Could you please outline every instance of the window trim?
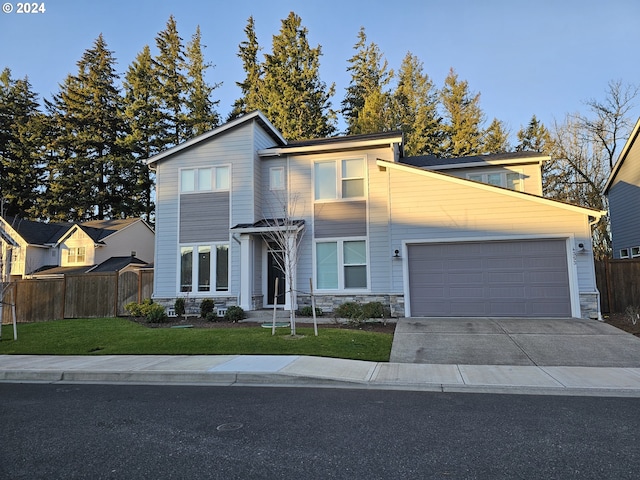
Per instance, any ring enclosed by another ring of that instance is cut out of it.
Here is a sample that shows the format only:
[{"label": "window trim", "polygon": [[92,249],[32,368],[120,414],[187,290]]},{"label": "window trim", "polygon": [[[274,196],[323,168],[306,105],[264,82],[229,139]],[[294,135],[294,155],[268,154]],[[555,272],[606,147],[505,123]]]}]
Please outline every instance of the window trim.
[{"label": "window trim", "polygon": [[[178,295],[185,294],[196,296],[228,296],[230,289],[230,263],[231,259],[229,242],[220,241],[222,242],[206,242],[186,243],[178,245],[177,274],[176,288]],[[209,263],[209,290],[200,290],[199,277],[199,255],[201,247],[209,247],[209,252],[210,256]],[[217,272],[218,268],[217,257],[218,247],[227,247],[227,269],[226,290],[221,290],[217,283]],[[182,277],[182,250],[190,247],[192,256],[191,265],[191,279],[190,290],[183,290]]]},{"label": "window trim", "polygon": [[[76,247],[68,247],[67,252],[67,256],[66,263],[69,264],[86,263],[86,246],[78,246]],[[82,252],[82,254],[79,253]]]},{"label": "window trim", "polygon": [[[178,173],[179,182],[178,186],[180,194],[194,194],[208,192],[223,192],[231,190],[231,164],[222,164],[220,165],[216,165],[195,167],[183,168],[179,169],[179,175]],[[211,170],[210,188],[199,189],[200,177],[200,172],[206,170]],[[183,173],[193,171],[194,180],[193,178],[194,186],[193,190],[187,190],[183,189]],[[222,188],[217,188],[216,186],[218,178],[218,171],[223,169],[226,169],[228,173],[228,185]]]},{"label": "window trim", "polygon": [[[349,157],[333,159],[325,159],[314,161],[312,171],[313,199],[315,203],[354,201],[362,200],[367,198],[367,160],[366,156],[357,156],[355,157]],[[321,164],[327,164],[332,162],[335,167],[335,186],[336,196],[333,198],[317,198],[318,190],[316,187],[316,165]],[[357,180],[362,178],[363,186],[363,196],[344,197],[343,184],[345,180]],[[363,177],[343,177],[343,162],[351,160],[358,160],[362,162],[363,172]]]},{"label": "window trim", "polygon": [[628,248],[623,248],[621,249],[620,250],[620,258],[622,259],[626,259],[631,258],[630,253],[630,249]]},{"label": "window trim", "polygon": [[[488,182],[488,176],[498,174],[501,176],[501,185],[498,187],[506,188],[513,191],[524,192],[524,174],[522,169],[515,170],[490,170],[479,172],[470,172],[466,173],[465,177],[467,180],[476,181],[485,184],[495,186],[497,186]],[[507,186],[507,178],[509,174],[517,174],[519,181],[519,189],[512,189]],[[476,180],[470,177],[474,176],[481,176],[483,180]]]},{"label": "window trim", "polygon": [[[341,237],[314,239],[312,256],[313,268],[314,288],[319,292],[326,293],[339,292],[344,293],[345,291],[351,293],[367,293],[371,291],[371,263],[369,251],[369,242],[367,237]],[[344,259],[344,242],[364,242],[365,254],[365,263],[360,265],[364,265],[366,269],[366,287],[346,288],[345,283],[346,278],[345,267],[358,265],[352,264],[346,265]],[[318,284],[317,245],[331,243],[336,244],[337,253],[338,283],[336,288],[321,288]]]}]

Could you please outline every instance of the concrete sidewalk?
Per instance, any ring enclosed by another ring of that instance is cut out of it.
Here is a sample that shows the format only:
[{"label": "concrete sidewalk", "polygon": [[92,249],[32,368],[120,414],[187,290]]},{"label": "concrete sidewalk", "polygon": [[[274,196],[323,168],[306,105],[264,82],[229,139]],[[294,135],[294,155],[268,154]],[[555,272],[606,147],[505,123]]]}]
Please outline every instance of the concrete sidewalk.
[{"label": "concrete sidewalk", "polygon": [[237,355],[205,356],[62,356],[0,355],[0,382],[88,383],[179,384],[219,386],[295,386],[388,389],[443,392],[505,393],[520,394],[612,396],[640,397],[640,368],[563,366],[532,366],[388,363],[301,356],[241,356]]}]

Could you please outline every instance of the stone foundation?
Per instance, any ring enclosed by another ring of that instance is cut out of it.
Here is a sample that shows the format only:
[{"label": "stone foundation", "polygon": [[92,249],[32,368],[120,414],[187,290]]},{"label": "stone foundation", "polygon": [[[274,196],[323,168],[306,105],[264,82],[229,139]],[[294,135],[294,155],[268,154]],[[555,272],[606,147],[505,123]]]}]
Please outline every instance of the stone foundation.
[{"label": "stone foundation", "polygon": [[[372,302],[380,302],[388,309],[392,318],[399,318],[404,317],[405,313],[404,302],[404,295],[387,295],[363,294],[361,295],[315,295],[315,303],[316,307],[321,309],[325,315],[332,313],[339,305],[348,302],[354,302],[362,304]],[[311,306],[311,297],[308,295],[299,294],[297,298],[299,309],[306,306]]]},{"label": "stone foundation", "polygon": [[590,319],[601,320],[601,317],[599,303],[599,292],[592,292],[590,293],[579,293],[580,302],[581,318]]}]

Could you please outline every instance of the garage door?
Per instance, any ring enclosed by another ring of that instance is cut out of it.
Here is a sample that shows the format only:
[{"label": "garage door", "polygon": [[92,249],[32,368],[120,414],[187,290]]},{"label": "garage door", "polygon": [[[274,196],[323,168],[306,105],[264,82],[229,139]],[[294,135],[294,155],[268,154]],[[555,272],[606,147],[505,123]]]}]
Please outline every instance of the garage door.
[{"label": "garage door", "polygon": [[515,316],[538,317],[558,316],[571,317],[571,309],[566,244],[564,239],[539,240],[441,243],[443,244],[408,244],[408,262],[411,316]]}]

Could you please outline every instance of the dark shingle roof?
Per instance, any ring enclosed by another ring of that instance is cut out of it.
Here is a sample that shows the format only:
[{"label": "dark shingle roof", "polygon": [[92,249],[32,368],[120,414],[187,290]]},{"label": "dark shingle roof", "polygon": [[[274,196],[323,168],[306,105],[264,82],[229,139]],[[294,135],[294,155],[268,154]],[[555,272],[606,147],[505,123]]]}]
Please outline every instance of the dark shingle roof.
[{"label": "dark shingle roof", "polygon": [[28,243],[34,245],[42,245],[56,243],[60,238],[72,225],[71,223],[49,223],[26,220],[17,218],[8,217],[4,220]]},{"label": "dark shingle roof", "polygon": [[124,256],[122,257],[112,257],[103,262],[91,270],[91,272],[113,272],[118,271],[122,269],[131,264],[142,265],[147,265],[147,263],[133,256]]},{"label": "dark shingle roof", "polygon": [[438,157],[434,155],[428,155],[409,157],[404,157],[399,160],[399,163],[420,167],[428,167],[453,166],[463,164],[483,164],[505,160],[524,160],[547,156],[538,152],[513,152],[509,153],[490,154],[480,155],[473,155],[460,157],[446,158]]}]

